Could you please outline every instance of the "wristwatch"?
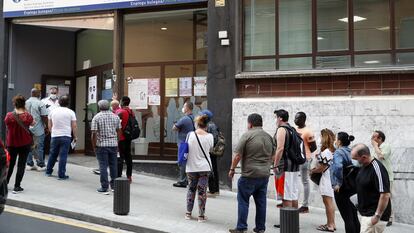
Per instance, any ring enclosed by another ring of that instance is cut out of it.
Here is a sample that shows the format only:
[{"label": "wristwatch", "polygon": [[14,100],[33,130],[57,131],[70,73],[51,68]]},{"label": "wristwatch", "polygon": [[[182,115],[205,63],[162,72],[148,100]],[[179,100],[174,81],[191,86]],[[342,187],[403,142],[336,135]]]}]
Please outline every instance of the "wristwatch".
[{"label": "wristwatch", "polygon": [[235,171],[235,169],[230,168],[230,171]]},{"label": "wristwatch", "polygon": [[381,215],[379,213],[375,213],[375,215],[374,216],[379,219],[381,218]]}]

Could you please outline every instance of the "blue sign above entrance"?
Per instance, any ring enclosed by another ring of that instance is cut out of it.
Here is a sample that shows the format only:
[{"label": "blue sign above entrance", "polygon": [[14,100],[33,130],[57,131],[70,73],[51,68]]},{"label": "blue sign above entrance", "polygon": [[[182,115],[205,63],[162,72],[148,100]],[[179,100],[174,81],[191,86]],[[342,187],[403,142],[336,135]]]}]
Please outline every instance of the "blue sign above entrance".
[{"label": "blue sign above entrance", "polygon": [[3,15],[5,18],[16,17],[22,17],[57,14],[61,14],[93,11],[117,9],[131,8],[135,8],[153,6],[169,5],[186,3],[207,2],[207,0],[87,0],[89,1],[81,0],[3,0]]}]

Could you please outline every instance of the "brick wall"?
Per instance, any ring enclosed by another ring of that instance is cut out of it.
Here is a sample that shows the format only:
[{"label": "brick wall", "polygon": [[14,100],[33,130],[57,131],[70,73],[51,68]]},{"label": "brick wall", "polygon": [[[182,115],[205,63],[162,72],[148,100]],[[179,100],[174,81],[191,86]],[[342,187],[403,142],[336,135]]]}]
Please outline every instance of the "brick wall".
[{"label": "brick wall", "polygon": [[303,96],[346,96],[350,95],[354,96],[377,95],[414,95],[414,74],[399,74],[385,75],[363,75],[345,76],[323,77],[299,77],[256,79],[237,79],[237,93],[239,98],[248,97],[280,97]]}]

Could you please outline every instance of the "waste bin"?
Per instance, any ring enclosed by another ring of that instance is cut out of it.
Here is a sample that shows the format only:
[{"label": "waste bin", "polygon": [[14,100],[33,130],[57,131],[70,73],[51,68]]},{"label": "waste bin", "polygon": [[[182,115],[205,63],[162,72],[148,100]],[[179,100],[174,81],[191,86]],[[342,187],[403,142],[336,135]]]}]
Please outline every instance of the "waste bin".
[{"label": "waste bin", "polygon": [[113,212],[118,215],[128,215],[130,208],[130,184],[128,179],[126,178],[116,178],[114,182],[114,193],[113,208]]},{"label": "waste bin", "polygon": [[280,209],[280,233],[299,233],[299,210],[296,208],[286,207]]},{"label": "waste bin", "polygon": [[132,141],[132,143],[133,146],[130,148],[132,149],[131,153],[134,155],[148,155],[148,148],[149,144],[146,140],[146,138],[138,138]]}]

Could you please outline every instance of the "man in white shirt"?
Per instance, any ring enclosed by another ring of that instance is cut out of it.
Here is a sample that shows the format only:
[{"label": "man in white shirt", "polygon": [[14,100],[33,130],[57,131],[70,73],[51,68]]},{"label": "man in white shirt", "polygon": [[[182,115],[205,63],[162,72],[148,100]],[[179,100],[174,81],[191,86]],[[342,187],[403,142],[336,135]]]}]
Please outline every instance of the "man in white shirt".
[{"label": "man in white shirt", "polygon": [[66,174],[66,164],[67,158],[71,144],[72,138],[72,131],[74,136],[73,141],[76,142],[77,138],[77,130],[76,117],[75,112],[68,108],[69,106],[69,96],[63,96],[59,98],[59,103],[60,107],[58,107],[51,111],[48,117],[49,121],[48,122],[49,128],[51,132],[51,145],[49,158],[46,171],[46,175],[51,177],[58,155],[59,159],[58,180],[65,180],[69,178]]},{"label": "man in white shirt", "polygon": [[49,113],[54,109],[58,107],[59,107],[58,89],[57,87],[51,87],[49,91],[50,93],[51,94],[47,97],[42,99],[42,101],[46,106],[46,107],[49,112]]}]

